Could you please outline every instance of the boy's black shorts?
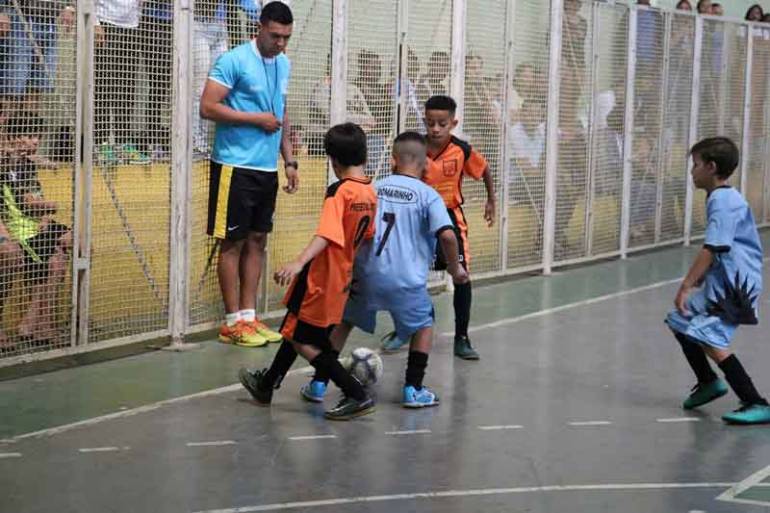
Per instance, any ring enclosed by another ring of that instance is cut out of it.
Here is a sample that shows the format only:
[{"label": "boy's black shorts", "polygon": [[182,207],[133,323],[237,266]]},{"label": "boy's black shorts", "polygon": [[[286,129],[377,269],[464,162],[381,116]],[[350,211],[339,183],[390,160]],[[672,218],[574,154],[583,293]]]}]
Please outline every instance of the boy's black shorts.
[{"label": "boy's black shorts", "polygon": [[[48,276],[48,263],[50,259],[55,253],[60,244],[60,238],[71,230],[65,225],[54,222],[50,222],[43,231],[26,241],[29,250],[22,245],[24,255],[23,260],[23,267],[26,278],[35,281],[43,280]],[[40,261],[35,260],[34,256],[36,254]],[[34,255],[28,251],[34,252]]]},{"label": "boy's black shorts", "polygon": [[210,168],[208,216],[207,234],[218,239],[241,240],[247,237],[249,232],[270,233],[273,228],[273,218],[278,188],[277,172],[267,172],[235,167],[212,162]]}]

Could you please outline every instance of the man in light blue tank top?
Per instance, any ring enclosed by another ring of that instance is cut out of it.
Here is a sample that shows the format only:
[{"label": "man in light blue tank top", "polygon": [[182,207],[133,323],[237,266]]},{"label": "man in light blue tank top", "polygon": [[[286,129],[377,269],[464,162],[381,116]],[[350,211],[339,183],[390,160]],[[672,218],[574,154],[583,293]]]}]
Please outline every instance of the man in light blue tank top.
[{"label": "man in light blue tank top", "polygon": [[[354,325],[369,333],[374,333],[377,311],[388,311],[392,317],[397,335],[403,340],[411,340],[404,387],[402,405],[408,408],[420,408],[438,405],[437,395],[422,384],[432,342],[433,306],[427,290],[428,273],[434,257],[437,237],[448,260],[448,270],[456,283],[468,282],[467,273],[459,263],[458,242],[443,200],[435,190],[421,180],[426,161],[426,145],[424,137],[416,132],[404,132],[397,137],[393,146],[393,156],[396,166],[393,175],[375,183],[378,197],[375,236],[371,243],[360,248],[356,260],[350,297],[346,305],[343,323],[336,327],[330,338],[335,349],[339,352]],[[316,373],[312,381],[301,389],[302,396],[309,401],[322,401],[329,378]]]},{"label": "man in light blue tank top", "polygon": [[275,0],[261,10],[259,32],[255,38],[221,55],[213,66],[201,97],[200,116],[216,122],[216,133],[211,162],[209,197],[208,233],[221,243],[218,272],[226,313],[225,323],[220,328],[219,338],[220,342],[255,347],[282,340],[280,334],[267,328],[255,316],[256,298],[268,232],[272,231],[278,184],[277,171],[279,150],[283,157],[287,182],[283,191],[294,194],[298,186],[298,164],[293,158],[289,136],[289,121],[286,112],[286,97],[291,68],[289,60],[284,53],[293,28],[293,16],[288,6]]}]

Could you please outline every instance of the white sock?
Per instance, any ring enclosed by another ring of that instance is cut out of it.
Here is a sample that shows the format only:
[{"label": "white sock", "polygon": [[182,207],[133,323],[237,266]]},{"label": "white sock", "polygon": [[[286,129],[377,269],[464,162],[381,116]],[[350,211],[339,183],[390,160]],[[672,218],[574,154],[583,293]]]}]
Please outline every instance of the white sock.
[{"label": "white sock", "polygon": [[241,320],[248,322],[254,322],[256,318],[256,314],[255,309],[244,309],[239,312]]},{"label": "white sock", "polygon": [[229,313],[225,315],[225,321],[227,326],[229,327],[233,327],[241,318],[240,312],[236,312],[234,313]]}]

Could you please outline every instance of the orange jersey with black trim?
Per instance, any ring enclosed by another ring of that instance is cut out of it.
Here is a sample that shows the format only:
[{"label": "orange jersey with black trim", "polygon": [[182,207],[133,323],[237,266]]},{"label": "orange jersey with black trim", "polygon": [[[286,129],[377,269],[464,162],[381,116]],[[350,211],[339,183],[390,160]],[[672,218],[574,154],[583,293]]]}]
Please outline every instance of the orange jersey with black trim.
[{"label": "orange jersey with black trim", "polygon": [[370,178],[345,178],[328,187],[316,235],[328,240],[328,246],[307,264],[292,283],[283,300],[289,311],[308,324],[321,327],[337,324],[341,321],[352,278],[352,270],[356,252],[361,242],[374,237],[377,198]]},{"label": "orange jersey with black trim", "polygon": [[437,154],[432,156],[429,152],[423,181],[434,188],[440,195],[444,201],[447,208],[451,209],[461,206],[464,201],[462,194],[462,179],[465,174],[475,179],[480,180],[488,166],[487,162],[483,156],[472,148],[470,144],[452,136],[446,147]]}]

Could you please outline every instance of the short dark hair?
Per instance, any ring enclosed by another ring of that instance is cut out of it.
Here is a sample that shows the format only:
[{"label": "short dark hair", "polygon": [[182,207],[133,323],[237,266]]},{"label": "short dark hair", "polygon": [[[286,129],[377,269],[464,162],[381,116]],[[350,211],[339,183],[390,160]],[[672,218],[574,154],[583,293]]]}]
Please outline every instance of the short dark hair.
[{"label": "short dark hair", "polygon": [[5,122],[5,130],[4,130],[7,135],[17,137],[39,135],[43,132],[44,123],[41,117],[29,112],[22,111],[15,114]]},{"label": "short dark hair", "polygon": [[270,22],[275,22],[284,25],[289,25],[293,23],[293,15],[291,10],[285,3],[278,1],[272,1],[263,7],[259,18],[260,24],[265,25]]},{"label": "short dark hair", "polygon": [[365,164],[367,159],[367,144],[366,135],[359,125],[349,122],[332,126],[326,133],[324,137],[324,148],[327,155],[335,160],[342,166],[360,166]]},{"label": "short dark hair", "polygon": [[694,145],[690,151],[690,155],[697,155],[704,163],[713,162],[716,164],[717,172],[717,176],[723,179],[729,178],[738,166],[740,159],[739,149],[733,141],[726,137],[713,137],[702,140]]},{"label": "short dark hair", "polygon": [[431,110],[448,111],[452,115],[456,114],[457,104],[451,97],[444,95],[433,95],[425,103],[425,111]]},{"label": "short dark hair", "polygon": [[418,132],[414,131],[406,131],[401,133],[396,137],[394,141],[394,145],[403,142],[416,142],[426,145],[426,140],[424,136]]}]

